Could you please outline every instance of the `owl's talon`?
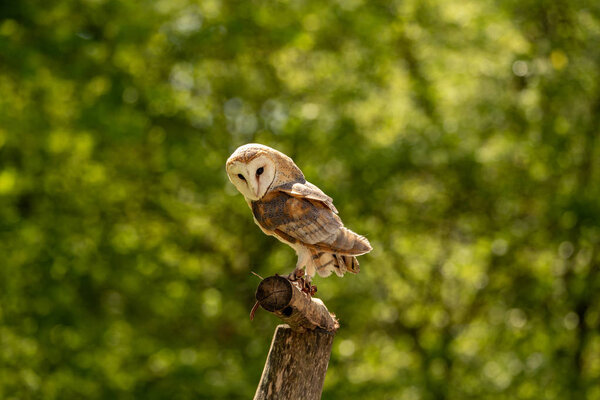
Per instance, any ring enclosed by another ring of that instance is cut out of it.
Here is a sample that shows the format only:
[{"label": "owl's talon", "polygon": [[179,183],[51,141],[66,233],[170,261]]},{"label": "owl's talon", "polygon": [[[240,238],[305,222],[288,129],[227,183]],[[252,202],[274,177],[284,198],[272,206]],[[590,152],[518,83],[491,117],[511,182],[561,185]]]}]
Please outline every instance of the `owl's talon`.
[{"label": "owl's talon", "polygon": [[305,293],[310,297],[312,297],[317,291],[317,287],[314,285],[312,285],[310,280],[303,277],[301,277],[300,279],[299,277],[301,284],[301,291]]},{"label": "owl's talon", "polygon": [[296,269],[287,276],[287,279],[294,282],[300,280],[302,280],[305,274],[304,270],[302,269]]},{"label": "owl's talon", "polygon": [[301,291],[305,293],[310,297],[315,294],[317,290],[316,286],[312,285],[311,284],[310,278],[306,278],[304,270],[295,270],[286,277],[291,282],[295,283]]}]

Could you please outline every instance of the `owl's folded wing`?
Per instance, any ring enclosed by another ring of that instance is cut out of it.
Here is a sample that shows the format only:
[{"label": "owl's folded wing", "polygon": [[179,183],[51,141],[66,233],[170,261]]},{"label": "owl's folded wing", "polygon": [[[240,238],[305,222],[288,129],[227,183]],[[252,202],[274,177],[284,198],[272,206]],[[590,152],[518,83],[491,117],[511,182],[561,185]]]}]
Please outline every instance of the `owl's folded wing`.
[{"label": "owl's folded wing", "polygon": [[338,212],[333,203],[332,198],[325,194],[323,191],[313,184],[307,181],[303,182],[305,183],[296,182],[288,186],[288,185],[277,188],[277,190],[284,192],[292,196],[299,198],[303,198],[317,201],[321,202],[326,206],[332,211],[337,214]]},{"label": "owl's folded wing", "polygon": [[306,199],[291,197],[286,201],[283,218],[280,219],[280,223],[275,229],[275,233],[282,233],[295,239],[303,243],[313,245],[319,244],[326,245],[330,245],[334,243],[339,231],[343,226],[339,217],[321,203],[315,203]]},{"label": "owl's folded wing", "polygon": [[283,191],[274,191],[261,201],[253,203],[253,213],[258,224],[266,231],[291,244],[300,243],[324,251],[350,255],[357,255],[366,253],[371,249],[367,240],[344,227],[340,218],[328,207],[323,202],[308,198],[292,196]]}]

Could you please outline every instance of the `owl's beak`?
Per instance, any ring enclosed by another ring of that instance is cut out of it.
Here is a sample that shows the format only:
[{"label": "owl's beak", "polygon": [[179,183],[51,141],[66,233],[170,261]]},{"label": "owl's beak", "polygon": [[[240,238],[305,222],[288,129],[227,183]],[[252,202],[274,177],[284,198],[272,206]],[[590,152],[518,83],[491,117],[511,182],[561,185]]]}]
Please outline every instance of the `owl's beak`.
[{"label": "owl's beak", "polygon": [[254,193],[257,199],[259,199],[260,183],[260,176],[257,176],[256,179],[256,181],[254,189]]}]

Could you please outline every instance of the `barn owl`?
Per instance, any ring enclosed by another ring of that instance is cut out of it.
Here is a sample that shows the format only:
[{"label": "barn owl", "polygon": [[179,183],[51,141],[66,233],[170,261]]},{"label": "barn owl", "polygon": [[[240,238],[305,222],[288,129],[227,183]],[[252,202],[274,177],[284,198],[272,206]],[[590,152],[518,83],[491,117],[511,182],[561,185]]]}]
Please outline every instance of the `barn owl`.
[{"label": "barn owl", "polygon": [[314,185],[307,181],[303,174],[290,157],[272,148],[259,144],[247,144],[236,149],[226,162],[226,169],[229,179],[244,197],[253,214],[255,222],[265,234],[270,235],[289,245],[297,252],[298,260],[294,272],[289,275],[290,279],[303,277],[306,273],[309,283],[316,272],[324,278],[334,272],[341,277],[346,272],[359,273],[359,264],[356,257],[372,250],[368,240],[344,227],[331,198]]}]

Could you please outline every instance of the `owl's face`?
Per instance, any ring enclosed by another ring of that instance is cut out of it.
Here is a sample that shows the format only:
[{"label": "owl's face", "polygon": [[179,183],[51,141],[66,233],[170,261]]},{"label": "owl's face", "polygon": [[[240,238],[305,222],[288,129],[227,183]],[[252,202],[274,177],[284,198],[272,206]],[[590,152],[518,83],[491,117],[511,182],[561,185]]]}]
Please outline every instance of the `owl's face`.
[{"label": "owl's face", "polygon": [[265,154],[261,154],[247,161],[242,158],[234,159],[233,156],[227,164],[226,168],[229,179],[246,199],[253,201],[260,200],[266,193],[275,177],[276,169],[273,160]]}]

